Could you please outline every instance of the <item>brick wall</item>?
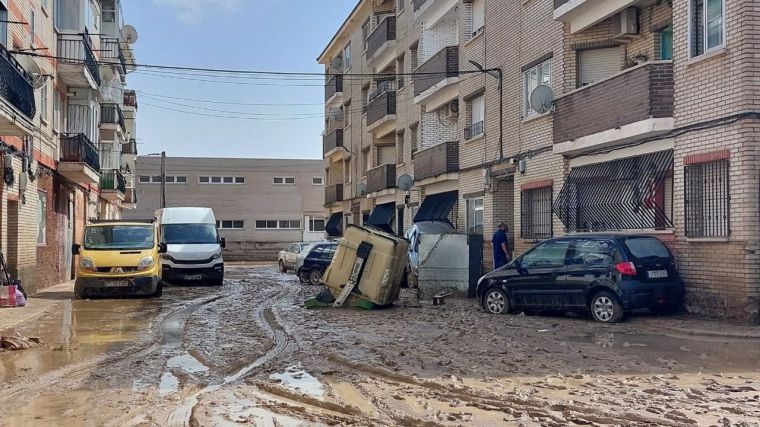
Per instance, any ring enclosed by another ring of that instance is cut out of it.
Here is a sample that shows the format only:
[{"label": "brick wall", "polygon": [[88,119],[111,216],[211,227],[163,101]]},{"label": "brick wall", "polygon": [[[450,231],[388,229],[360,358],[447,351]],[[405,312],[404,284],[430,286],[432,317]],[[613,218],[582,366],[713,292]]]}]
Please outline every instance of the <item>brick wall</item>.
[{"label": "brick wall", "polygon": [[65,244],[65,235],[67,224],[66,212],[68,200],[68,193],[56,177],[45,175],[39,178],[38,188],[46,195],[47,205],[46,213],[47,229],[45,244],[37,246],[37,258],[36,279],[34,285],[36,290],[57,284],[67,280],[66,275],[67,269],[65,263],[65,251],[71,250]]}]

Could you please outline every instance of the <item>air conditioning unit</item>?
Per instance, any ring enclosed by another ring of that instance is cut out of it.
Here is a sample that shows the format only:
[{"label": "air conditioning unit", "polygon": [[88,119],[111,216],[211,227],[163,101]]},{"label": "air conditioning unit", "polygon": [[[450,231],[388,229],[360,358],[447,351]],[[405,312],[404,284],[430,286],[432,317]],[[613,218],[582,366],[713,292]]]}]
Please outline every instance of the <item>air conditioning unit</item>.
[{"label": "air conditioning unit", "polygon": [[459,104],[458,100],[454,100],[449,103],[447,107],[447,117],[450,119],[454,119],[458,118],[459,114]]},{"label": "air conditioning unit", "polygon": [[613,30],[614,38],[619,38],[639,34],[639,9],[632,7],[624,10],[617,15],[613,21]]}]

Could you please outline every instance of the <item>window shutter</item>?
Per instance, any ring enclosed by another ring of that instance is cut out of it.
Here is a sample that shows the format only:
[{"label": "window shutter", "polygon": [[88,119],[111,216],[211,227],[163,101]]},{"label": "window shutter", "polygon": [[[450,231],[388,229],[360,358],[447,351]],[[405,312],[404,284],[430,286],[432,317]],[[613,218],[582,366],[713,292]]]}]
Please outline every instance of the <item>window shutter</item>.
[{"label": "window shutter", "polygon": [[622,67],[621,58],[621,50],[618,46],[613,48],[590,49],[579,51],[579,85],[583,86],[600,81],[620,72]]},{"label": "window shutter", "polygon": [[484,0],[474,0],[472,3],[472,32],[475,33],[485,25],[484,18],[485,20],[485,4]]}]

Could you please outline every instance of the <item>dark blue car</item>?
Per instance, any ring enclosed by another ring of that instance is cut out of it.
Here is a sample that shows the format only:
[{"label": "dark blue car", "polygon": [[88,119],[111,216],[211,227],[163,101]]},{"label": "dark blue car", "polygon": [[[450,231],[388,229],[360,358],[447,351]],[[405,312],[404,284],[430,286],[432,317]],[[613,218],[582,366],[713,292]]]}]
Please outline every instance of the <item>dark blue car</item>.
[{"label": "dark blue car", "polygon": [[643,308],[647,308],[656,313],[671,313],[682,305],[684,289],[673,255],[658,238],[647,236],[607,234],[587,234],[546,240],[505,266],[482,277],[478,283],[477,294],[484,308],[491,313],[500,314],[514,311],[576,311],[589,312],[595,321],[612,323],[621,321],[626,311]]},{"label": "dark blue car", "polygon": [[337,243],[332,242],[326,243],[319,243],[313,246],[304,260],[303,264],[296,273],[302,283],[310,283],[313,285],[319,285],[324,272],[330,264],[337,248]]}]

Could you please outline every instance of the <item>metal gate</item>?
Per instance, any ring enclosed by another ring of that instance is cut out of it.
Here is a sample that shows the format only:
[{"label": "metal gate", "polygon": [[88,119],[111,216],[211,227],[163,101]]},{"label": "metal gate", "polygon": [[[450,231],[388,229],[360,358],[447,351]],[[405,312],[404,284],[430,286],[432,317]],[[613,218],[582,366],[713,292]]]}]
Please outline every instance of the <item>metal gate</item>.
[{"label": "metal gate", "polygon": [[468,237],[469,263],[469,282],[468,297],[473,298],[476,296],[476,290],[478,281],[483,274],[483,248],[484,240],[483,235],[475,234],[469,234]]}]

